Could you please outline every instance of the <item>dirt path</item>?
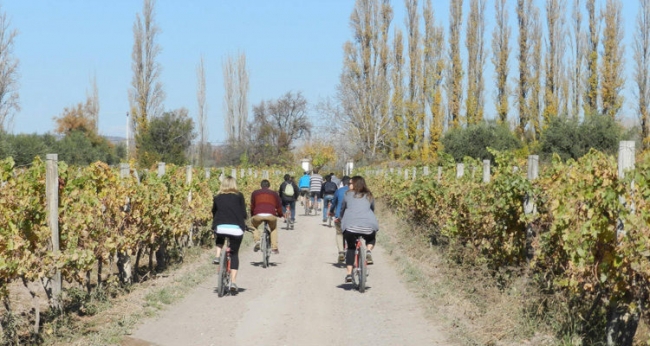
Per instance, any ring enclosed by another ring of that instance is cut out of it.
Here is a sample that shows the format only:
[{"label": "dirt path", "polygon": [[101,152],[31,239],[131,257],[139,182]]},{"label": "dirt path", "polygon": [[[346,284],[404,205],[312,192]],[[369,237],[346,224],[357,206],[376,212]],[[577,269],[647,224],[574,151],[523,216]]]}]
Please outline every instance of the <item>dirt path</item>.
[{"label": "dirt path", "polygon": [[272,267],[265,269],[258,265],[262,256],[249,248],[240,250],[239,295],[218,298],[214,290],[216,283],[216,273],[179,303],[160,313],[158,317],[144,322],[122,345],[344,345],[348,344],[367,345],[452,345],[440,329],[425,318],[419,302],[401,281],[379,243],[373,254],[375,265],[371,266],[367,292],[361,294],[344,282],[345,270],[336,263],[335,230],[321,224],[321,216],[298,216],[294,230],[279,229],[280,254],[271,256]]}]

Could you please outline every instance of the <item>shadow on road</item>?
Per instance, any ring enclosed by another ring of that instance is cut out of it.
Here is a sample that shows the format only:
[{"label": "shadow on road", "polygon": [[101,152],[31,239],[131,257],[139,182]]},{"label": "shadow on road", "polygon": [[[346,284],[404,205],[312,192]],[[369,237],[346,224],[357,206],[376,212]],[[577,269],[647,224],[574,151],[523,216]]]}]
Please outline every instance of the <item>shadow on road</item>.
[{"label": "shadow on road", "polygon": [[[348,291],[356,291],[357,289],[356,285],[352,283],[345,283],[335,287]],[[365,290],[368,291],[371,287],[367,285],[366,284]]]},{"label": "shadow on road", "polygon": [[[227,290],[224,296],[231,296],[238,295],[238,294],[246,291],[247,290],[246,288],[238,287],[238,291],[234,294],[232,294],[228,291]],[[214,287],[213,293],[216,294],[218,293],[216,287]]]},{"label": "shadow on road", "polygon": [[[257,267],[262,267],[262,262],[250,262],[251,265]],[[273,262],[274,263],[269,263],[269,267],[278,267],[276,266],[281,265],[281,263],[277,263]]]},{"label": "shadow on road", "polygon": [[338,268],[345,268],[345,263],[336,262],[336,263],[331,262],[327,262],[331,265]]}]

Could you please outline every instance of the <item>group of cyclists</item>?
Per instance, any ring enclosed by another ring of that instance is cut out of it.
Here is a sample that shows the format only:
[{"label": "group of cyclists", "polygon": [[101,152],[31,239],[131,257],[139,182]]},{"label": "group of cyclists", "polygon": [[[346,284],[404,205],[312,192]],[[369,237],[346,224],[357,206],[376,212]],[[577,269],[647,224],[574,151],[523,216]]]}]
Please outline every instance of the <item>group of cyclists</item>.
[{"label": "group of cyclists", "polygon": [[[347,272],[345,282],[352,282],[352,272],[354,261],[356,240],[360,235],[366,240],[367,250],[367,264],[373,264],[371,251],[375,244],[375,236],[379,228],[378,221],[374,213],[374,197],[361,176],[349,177],[345,176],[340,180],[332,173],[324,177],[320,175],[318,169],[314,169],[312,173],[305,172],[297,184],[289,174],[285,174],[278,191],[272,190],[269,180],[263,179],[260,184],[260,188],[252,193],[250,199],[250,221],[253,228],[254,251],[260,251],[260,237],[259,226],[265,222],[270,226],[271,253],[279,254],[278,241],[278,218],[285,218],[285,222],[295,224],[296,202],[307,205],[309,210],[322,211],[323,223],[329,216],[333,217],[336,231],[336,243],[338,251],[338,263],[345,263]],[[238,252],[242,242],[248,216],[244,197],[237,187],[236,180],[230,176],[224,177],[219,190],[213,199],[212,213],[213,217],[212,229],[215,234],[217,253],[213,263],[220,264],[219,259],[226,237],[230,239],[231,265],[231,295],[238,292],[236,281],[239,264]]]}]

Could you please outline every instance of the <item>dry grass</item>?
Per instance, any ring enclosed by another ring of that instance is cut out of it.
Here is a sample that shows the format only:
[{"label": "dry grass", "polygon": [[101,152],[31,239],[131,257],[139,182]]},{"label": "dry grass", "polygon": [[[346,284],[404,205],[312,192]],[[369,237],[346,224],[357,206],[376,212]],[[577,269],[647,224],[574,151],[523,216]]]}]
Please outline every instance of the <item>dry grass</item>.
[{"label": "dry grass", "polygon": [[523,302],[530,297],[530,286],[522,279],[514,279],[504,288],[497,287],[497,281],[489,271],[483,268],[463,267],[447,260],[443,248],[433,247],[424,232],[415,230],[404,221],[392,213],[384,205],[378,205],[378,211],[382,225],[382,232],[379,232],[379,244],[385,247],[392,256],[398,269],[409,283],[411,288],[425,303],[428,317],[443,323],[450,334],[462,345],[547,345],[570,344],[556,340],[550,333],[548,328],[529,318],[524,313]]}]

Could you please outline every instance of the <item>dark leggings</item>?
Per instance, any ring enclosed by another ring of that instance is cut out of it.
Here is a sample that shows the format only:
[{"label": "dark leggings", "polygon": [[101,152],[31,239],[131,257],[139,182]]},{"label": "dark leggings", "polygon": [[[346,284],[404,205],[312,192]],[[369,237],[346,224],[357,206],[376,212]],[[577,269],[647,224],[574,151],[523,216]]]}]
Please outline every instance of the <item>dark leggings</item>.
[{"label": "dark leggings", "polygon": [[225,235],[217,234],[216,241],[216,246],[223,246],[226,237],[230,238],[229,244],[231,256],[231,269],[238,270],[239,264],[238,252],[244,236],[239,236]]},{"label": "dark leggings", "polygon": [[367,245],[375,245],[376,237],[376,232],[367,235],[365,234],[353,233],[348,231],[344,231],[343,234],[344,240],[347,248],[345,257],[346,265],[354,265],[354,260],[356,247],[356,243],[357,237],[361,235],[365,240]]}]

